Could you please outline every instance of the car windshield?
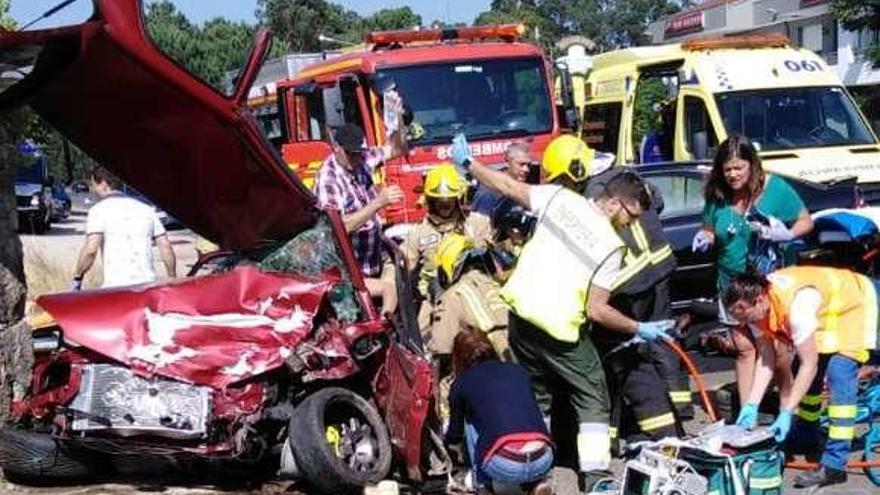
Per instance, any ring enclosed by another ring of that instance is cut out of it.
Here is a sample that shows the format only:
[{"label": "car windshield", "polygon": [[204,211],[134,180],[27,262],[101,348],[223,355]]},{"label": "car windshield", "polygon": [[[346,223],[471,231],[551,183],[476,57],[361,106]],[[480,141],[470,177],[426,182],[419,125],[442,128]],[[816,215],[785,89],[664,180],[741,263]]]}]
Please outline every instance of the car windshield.
[{"label": "car windshield", "polygon": [[413,111],[413,122],[420,131],[411,134],[410,141],[421,145],[450,141],[455,134],[463,131],[469,139],[520,136],[549,132],[552,128],[551,106],[542,61],[538,58],[454,62],[384,70],[379,72],[380,77],[388,76],[396,83],[398,91]]},{"label": "car windshield", "polygon": [[749,137],[761,151],[767,151],[830,146],[874,144],[875,140],[847,94],[840,87],[812,87],[808,88],[790,88],[722,93],[716,96],[718,107],[728,133],[738,133]]}]

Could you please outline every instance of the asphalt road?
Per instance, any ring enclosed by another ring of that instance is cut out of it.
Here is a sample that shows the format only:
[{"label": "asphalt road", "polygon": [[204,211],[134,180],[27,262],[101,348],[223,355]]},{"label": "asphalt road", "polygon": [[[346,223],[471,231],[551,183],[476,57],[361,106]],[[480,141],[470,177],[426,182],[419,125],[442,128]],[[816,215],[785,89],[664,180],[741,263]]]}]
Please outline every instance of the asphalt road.
[{"label": "asphalt road", "polygon": [[[0,478],[0,494],[39,495],[95,495],[112,494],[129,495],[149,493],[159,493],[167,495],[271,494],[305,494],[290,482],[273,482],[257,487],[247,485],[218,487],[202,486],[197,477],[193,480],[175,481],[160,479],[132,483],[123,481],[82,486],[54,487],[26,487],[12,484]],[[84,205],[81,196],[74,198],[75,211],[69,220],[54,226],[47,235],[21,235],[26,254],[26,264],[29,279],[41,277],[34,270],[45,266],[46,262],[62,271],[68,270],[72,272],[78,250],[83,240],[85,216]],[[846,484],[820,490],[797,490],[792,487],[792,481],[797,472],[787,471],[785,475],[785,493],[843,495],[867,495],[880,493],[880,488],[874,485],[859,471],[852,472]],[[171,231],[172,242],[178,259],[178,274],[184,274],[195,260],[194,234],[188,230]],[[710,388],[733,380],[729,364],[718,360],[701,360],[697,362],[713,371],[705,376],[705,380]],[[574,472],[568,469],[557,468],[554,472],[554,483],[558,494],[574,494],[576,485]],[[48,279],[53,280],[43,291],[53,291],[66,290],[67,277],[62,273]],[[705,419],[700,417],[685,426],[689,432],[697,432],[706,425]],[[616,460],[612,469],[617,473],[622,472],[622,464]],[[164,269],[157,267],[157,273],[164,274]]]}]

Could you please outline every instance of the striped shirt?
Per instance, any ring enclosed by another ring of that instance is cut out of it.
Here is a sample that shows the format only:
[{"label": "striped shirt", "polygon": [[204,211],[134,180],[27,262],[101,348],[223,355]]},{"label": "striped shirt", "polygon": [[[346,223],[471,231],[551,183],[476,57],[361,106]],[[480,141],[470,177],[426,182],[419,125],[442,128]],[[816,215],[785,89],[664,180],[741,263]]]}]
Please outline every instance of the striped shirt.
[{"label": "striped shirt", "polygon": [[[339,164],[333,154],[327,158],[317,174],[315,188],[319,206],[325,209],[337,209],[345,216],[365,208],[378,194],[372,178],[373,171],[384,162],[384,153],[382,148],[369,148],[364,154],[363,161],[350,170]],[[379,276],[382,268],[381,244],[382,228],[379,216],[375,214],[355,231],[350,234],[354,252],[364,275],[371,277]]]}]

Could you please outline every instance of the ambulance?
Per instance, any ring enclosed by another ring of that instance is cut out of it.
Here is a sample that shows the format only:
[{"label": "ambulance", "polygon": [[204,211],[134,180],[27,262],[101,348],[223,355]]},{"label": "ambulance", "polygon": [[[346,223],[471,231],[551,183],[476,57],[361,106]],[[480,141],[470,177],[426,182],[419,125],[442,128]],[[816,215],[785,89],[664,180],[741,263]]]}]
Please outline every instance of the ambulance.
[{"label": "ambulance", "polygon": [[746,135],[759,151],[765,168],[781,175],[822,183],[857,176],[866,203],[880,203],[880,147],[874,133],[835,73],[817,54],[805,49],[791,47],[786,37],[776,34],[691,40],[678,44],[632,48],[609,52],[595,56],[584,86],[583,137],[594,148],[616,154],[618,163],[625,164],[711,160],[719,143],[732,134]]}]

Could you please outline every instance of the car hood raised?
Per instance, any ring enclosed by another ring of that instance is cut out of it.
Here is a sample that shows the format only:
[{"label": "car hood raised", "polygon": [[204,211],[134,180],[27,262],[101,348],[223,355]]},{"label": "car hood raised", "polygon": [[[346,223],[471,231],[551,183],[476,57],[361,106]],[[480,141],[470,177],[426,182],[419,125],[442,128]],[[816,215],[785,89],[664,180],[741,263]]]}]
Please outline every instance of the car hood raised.
[{"label": "car hood raised", "polygon": [[288,169],[268,142],[244,104],[248,88],[266,50],[268,39],[262,36],[255,45],[240,84],[232,98],[220,94],[165,56],[150,42],[144,27],[140,0],[95,0],[95,15],[85,23],[63,28],[37,31],[7,32],[0,30],[0,111],[26,103],[80,148],[196,232],[228,249],[250,249],[266,241],[285,240],[314,223],[316,211],[314,197]]}]

